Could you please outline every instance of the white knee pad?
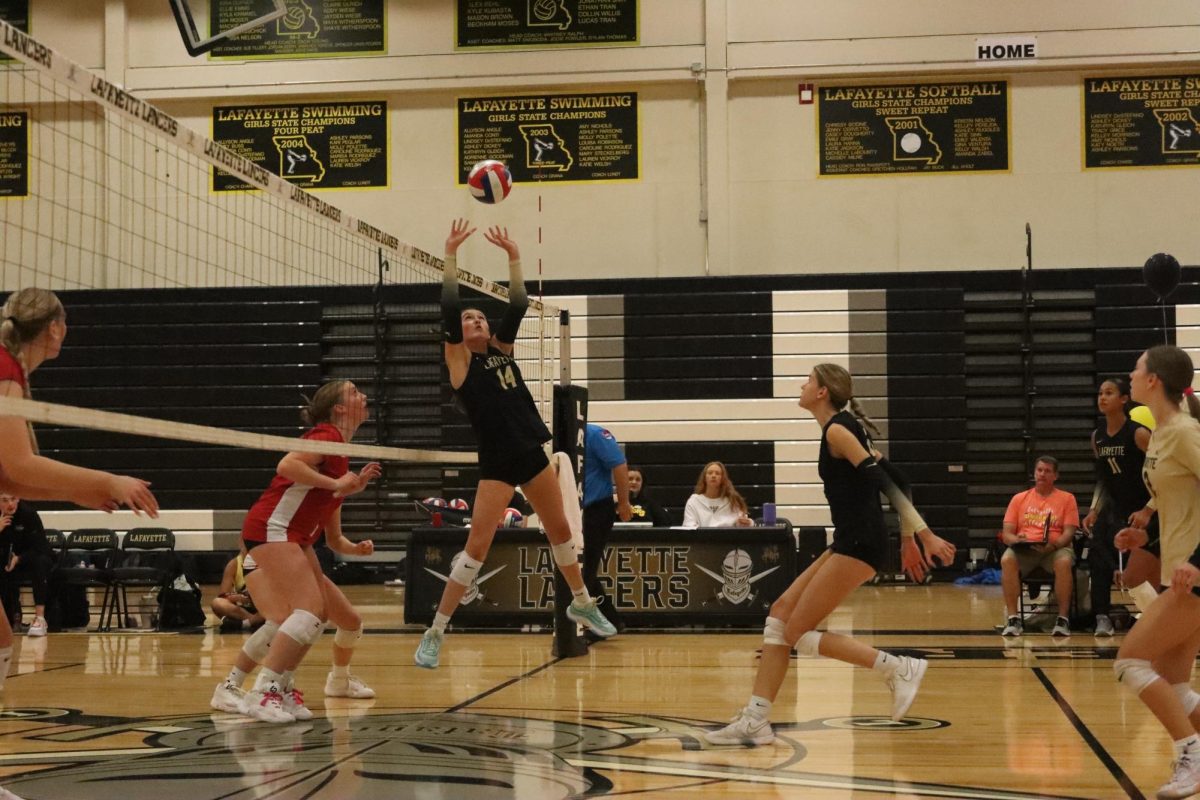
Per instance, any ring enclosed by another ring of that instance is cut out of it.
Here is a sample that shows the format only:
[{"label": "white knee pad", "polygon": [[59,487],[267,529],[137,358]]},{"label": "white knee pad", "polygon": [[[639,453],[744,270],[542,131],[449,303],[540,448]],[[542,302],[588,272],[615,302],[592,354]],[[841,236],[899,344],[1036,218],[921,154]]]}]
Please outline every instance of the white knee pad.
[{"label": "white knee pad", "polygon": [[1160,677],[1154,670],[1150,661],[1142,659],[1117,659],[1112,666],[1119,682],[1135,695],[1139,695],[1149,685]]},{"label": "white knee pad", "polygon": [[320,618],[310,612],[296,608],[280,626],[280,631],[302,645],[311,645],[318,641],[324,625]]},{"label": "white knee pad", "polygon": [[1172,687],[1180,701],[1186,714],[1190,716],[1200,703],[1200,693],[1195,692],[1192,688],[1190,683],[1186,683],[1173,684]]},{"label": "white knee pad", "polygon": [[785,640],[784,635],[785,624],[783,620],[769,616],[766,620],[764,627],[764,645],[771,646],[781,646],[790,647],[789,643]]},{"label": "white knee pad", "polygon": [[334,636],[334,643],[337,647],[345,649],[353,649],[361,638],[363,634],[363,630],[361,626],[354,630],[337,629]]},{"label": "white knee pad", "polygon": [[474,559],[467,555],[464,550],[450,572],[449,578],[463,586],[470,587],[477,577],[483,562]]},{"label": "white knee pad", "polygon": [[578,557],[573,542],[569,540],[559,544],[552,545],[551,548],[555,562],[560,567],[565,567],[578,563]]},{"label": "white knee pad", "polygon": [[271,640],[280,629],[280,625],[272,621],[267,621],[247,639],[241,650],[254,662],[260,664],[265,660]]},{"label": "white knee pad", "polygon": [[819,655],[819,645],[822,634],[818,631],[808,631],[801,636],[796,644],[797,651],[802,655],[815,657]]}]

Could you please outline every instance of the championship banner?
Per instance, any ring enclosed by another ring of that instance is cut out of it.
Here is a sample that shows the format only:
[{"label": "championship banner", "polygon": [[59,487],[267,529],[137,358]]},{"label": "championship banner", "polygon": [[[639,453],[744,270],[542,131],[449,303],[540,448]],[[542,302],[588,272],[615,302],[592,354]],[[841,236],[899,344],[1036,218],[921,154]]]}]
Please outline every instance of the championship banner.
[{"label": "championship banner", "polygon": [[1008,171],[1010,162],[1008,82],[992,81],[865,86],[821,87],[818,94],[818,122],[820,176],[920,173]]},{"label": "championship banner", "polygon": [[29,166],[29,112],[25,110],[10,110],[0,108],[0,198],[15,198],[28,196]]},{"label": "championship banner", "polygon": [[639,179],[639,159],[638,96],[636,92],[593,93],[466,98],[458,98],[459,162],[458,184],[466,184],[471,167],[480,160],[491,159],[503,161],[512,173],[514,182],[567,182]]},{"label": "championship banner", "polygon": [[[30,29],[29,10],[29,0],[0,0],[0,19],[19,29],[28,33]],[[14,60],[9,56],[0,54],[0,62]]]},{"label": "championship banner", "polygon": [[[386,12],[384,0],[286,0],[287,11],[284,16],[265,25],[249,30],[215,46],[209,56],[213,59],[258,59],[293,58],[386,53]],[[209,22],[211,31],[226,31],[253,20],[268,10],[269,4],[259,0],[210,0]]]},{"label": "championship banner", "polygon": [[637,44],[639,40],[639,0],[456,0],[456,49],[500,49],[534,47]]},{"label": "championship banner", "polygon": [[1200,163],[1200,74],[1162,77],[1096,77],[1083,79],[1084,137],[1084,168],[1195,166]]},{"label": "championship banner", "polygon": [[[600,566],[600,581],[627,623],[637,626],[706,625],[760,627],[770,605],[797,575],[795,539],[789,530],[778,528],[700,529],[616,528]],[[497,534],[486,560],[454,615],[455,624],[489,627],[516,627],[533,624],[549,625],[552,618],[556,569],[546,537],[537,530],[505,529]],[[430,623],[453,564],[466,543],[466,528],[415,528],[412,533],[406,561],[405,623]]]},{"label": "championship banner", "polygon": [[[277,174],[289,182],[307,189],[384,188],[388,186],[388,123],[386,102],[372,100],[359,102],[236,106],[214,107],[213,112],[213,138],[236,154]],[[254,188],[222,170],[213,168],[213,191],[238,191]]]}]

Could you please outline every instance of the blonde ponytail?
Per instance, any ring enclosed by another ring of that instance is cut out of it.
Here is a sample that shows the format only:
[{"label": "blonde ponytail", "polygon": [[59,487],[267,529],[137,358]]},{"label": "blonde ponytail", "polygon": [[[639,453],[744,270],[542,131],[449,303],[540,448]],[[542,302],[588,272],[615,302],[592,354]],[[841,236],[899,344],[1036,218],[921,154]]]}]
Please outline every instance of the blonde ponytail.
[{"label": "blonde ponytail", "polygon": [[[0,345],[11,354],[21,367],[24,378],[23,394],[26,399],[31,399],[31,388],[28,363],[22,346],[34,340],[54,321],[64,318],[64,309],[58,297],[51,291],[33,287],[29,287],[12,293],[0,309]],[[36,454],[39,450],[31,422],[27,424],[32,450]]]}]

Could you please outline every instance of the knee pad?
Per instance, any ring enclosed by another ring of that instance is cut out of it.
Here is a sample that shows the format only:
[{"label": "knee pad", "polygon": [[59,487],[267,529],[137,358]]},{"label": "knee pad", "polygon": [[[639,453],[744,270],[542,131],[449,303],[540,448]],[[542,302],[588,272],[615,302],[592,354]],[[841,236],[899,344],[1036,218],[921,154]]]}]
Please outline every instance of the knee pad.
[{"label": "knee pad", "polygon": [[1180,701],[1186,714],[1190,716],[1200,703],[1200,693],[1195,692],[1191,687],[1190,683],[1186,683],[1173,684],[1172,687]]},{"label": "knee pad", "polygon": [[361,625],[356,629],[352,630],[347,630],[340,628],[337,629],[334,636],[334,643],[337,647],[345,649],[353,649],[364,634]]},{"label": "knee pad", "polygon": [[808,631],[801,636],[796,644],[797,651],[802,655],[814,657],[819,656],[819,645],[822,634],[818,631]]},{"label": "knee pad", "polygon": [[1112,666],[1118,681],[1135,695],[1139,694],[1159,677],[1153,668],[1150,661],[1142,659],[1117,659]]},{"label": "knee pad", "polygon": [[267,621],[247,639],[241,650],[254,662],[260,664],[265,660],[271,640],[280,629],[280,625],[272,621]]},{"label": "knee pad", "polygon": [[301,645],[311,645],[318,641],[323,629],[323,624],[319,617],[307,611],[296,608],[280,626],[280,632],[284,633]]},{"label": "knee pad", "polygon": [[790,647],[789,643],[785,640],[784,635],[785,624],[783,620],[769,616],[766,620],[764,627],[764,645],[771,646],[781,646]]},{"label": "knee pad", "polygon": [[470,587],[477,577],[479,571],[484,563],[474,559],[467,555],[464,550],[450,573],[449,578],[459,584],[466,587]]},{"label": "knee pad", "polygon": [[555,562],[560,567],[565,567],[578,563],[578,557],[573,542],[569,540],[568,541],[550,546],[551,548]]}]

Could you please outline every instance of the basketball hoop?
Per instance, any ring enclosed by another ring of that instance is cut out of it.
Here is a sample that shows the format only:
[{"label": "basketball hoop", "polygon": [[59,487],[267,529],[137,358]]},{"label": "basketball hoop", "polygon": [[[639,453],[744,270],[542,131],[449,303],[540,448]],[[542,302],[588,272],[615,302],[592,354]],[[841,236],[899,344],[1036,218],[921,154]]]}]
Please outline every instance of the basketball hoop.
[{"label": "basketball hoop", "polygon": [[222,31],[205,39],[201,38],[190,7],[190,0],[168,0],[186,48],[189,54],[194,57],[210,51],[220,42],[244,32],[264,25],[287,14],[286,0],[271,0],[274,10],[228,30]]}]

